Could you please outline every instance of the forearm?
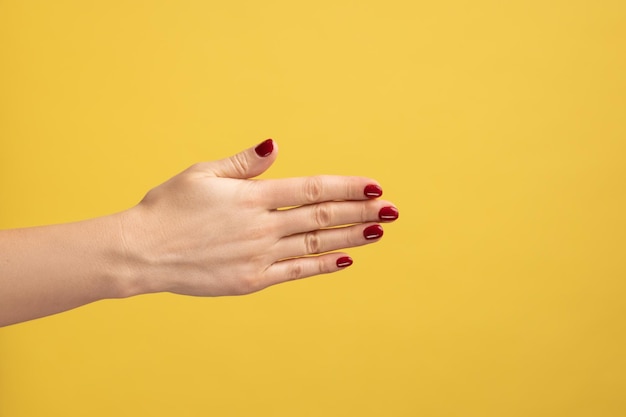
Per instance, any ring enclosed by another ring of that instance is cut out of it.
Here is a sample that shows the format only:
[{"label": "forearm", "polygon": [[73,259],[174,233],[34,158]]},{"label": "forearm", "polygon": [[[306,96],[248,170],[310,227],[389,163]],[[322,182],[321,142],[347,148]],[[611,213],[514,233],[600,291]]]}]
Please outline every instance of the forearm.
[{"label": "forearm", "polygon": [[0,231],[0,326],[7,325],[64,311],[101,299],[126,297],[133,294],[129,271],[124,260],[124,246],[119,224],[120,214],[74,223]]}]

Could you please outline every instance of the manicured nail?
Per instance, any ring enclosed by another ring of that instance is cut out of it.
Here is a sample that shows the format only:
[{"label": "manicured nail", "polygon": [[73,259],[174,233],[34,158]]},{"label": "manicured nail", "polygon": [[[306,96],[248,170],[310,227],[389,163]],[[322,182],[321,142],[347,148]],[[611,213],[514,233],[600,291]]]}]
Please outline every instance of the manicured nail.
[{"label": "manicured nail", "polygon": [[262,157],[266,157],[270,155],[272,152],[274,148],[273,140],[271,139],[267,139],[256,147],[255,150],[258,156]]},{"label": "manicured nail", "polygon": [[383,236],[383,230],[382,226],[378,225],[373,225],[364,229],[363,234],[366,240],[372,240],[377,239]]},{"label": "manicured nail", "polygon": [[383,207],[379,212],[379,219],[385,221],[390,221],[398,219],[399,215],[399,213],[398,209],[392,206],[386,206],[388,207]]},{"label": "manicured nail", "polygon": [[347,256],[343,257],[340,257],[336,262],[337,267],[342,268],[344,268],[349,266],[353,264],[353,262],[352,258],[351,258]]},{"label": "manicured nail", "polygon": [[374,184],[370,184],[365,187],[364,191],[364,195],[369,198],[376,198],[382,196],[383,192],[381,187],[379,186]]}]

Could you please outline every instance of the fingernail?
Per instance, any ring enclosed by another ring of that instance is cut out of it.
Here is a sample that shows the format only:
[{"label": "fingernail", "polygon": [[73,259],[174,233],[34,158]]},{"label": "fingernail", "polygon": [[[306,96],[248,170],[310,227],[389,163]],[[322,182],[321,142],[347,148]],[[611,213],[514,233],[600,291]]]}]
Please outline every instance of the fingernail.
[{"label": "fingernail", "polygon": [[388,207],[383,207],[379,212],[379,219],[382,220],[389,221],[398,219],[399,215],[399,213],[398,209],[392,206],[386,206]]},{"label": "fingernail", "polygon": [[382,196],[383,192],[381,187],[379,186],[374,184],[370,184],[365,187],[364,191],[364,195],[369,198],[376,198]]},{"label": "fingernail", "polygon": [[383,230],[382,226],[378,225],[373,225],[364,229],[363,234],[366,240],[372,240],[377,239],[383,236]]},{"label": "fingernail", "polygon": [[270,155],[272,152],[274,148],[273,140],[271,139],[267,139],[256,147],[255,150],[258,156],[262,157],[266,157]]},{"label": "fingernail", "polygon": [[340,257],[336,262],[337,267],[344,268],[349,266],[353,264],[353,259],[347,256],[345,257]]}]

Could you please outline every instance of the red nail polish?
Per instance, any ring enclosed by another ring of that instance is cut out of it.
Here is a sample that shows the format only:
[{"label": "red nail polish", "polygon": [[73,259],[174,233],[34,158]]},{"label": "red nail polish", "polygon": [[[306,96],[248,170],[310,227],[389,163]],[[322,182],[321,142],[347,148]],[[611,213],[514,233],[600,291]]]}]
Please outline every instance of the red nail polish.
[{"label": "red nail polish", "polygon": [[383,207],[379,212],[379,219],[383,221],[390,221],[398,219],[399,215],[399,213],[398,209],[392,206],[386,206],[388,207]]},{"label": "red nail polish", "polygon": [[379,186],[374,184],[370,184],[365,187],[364,191],[364,195],[369,198],[376,198],[382,196],[383,192],[381,187]]},{"label": "red nail polish", "polygon": [[373,225],[364,229],[363,234],[364,238],[368,240],[372,240],[377,239],[383,236],[383,230],[382,226],[378,225]]},{"label": "red nail polish", "polygon": [[272,152],[274,148],[273,140],[271,139],[267,139],[256,147],[255,150],[258,156],[262,157],[266,157],[270,155]]},{"label": "red nail polish", "polygon": [[349,266],[353,264],[353,262],[352,258],[346,256],[344,257],[340,257],[336,262],[337,267],[344,268]]}]

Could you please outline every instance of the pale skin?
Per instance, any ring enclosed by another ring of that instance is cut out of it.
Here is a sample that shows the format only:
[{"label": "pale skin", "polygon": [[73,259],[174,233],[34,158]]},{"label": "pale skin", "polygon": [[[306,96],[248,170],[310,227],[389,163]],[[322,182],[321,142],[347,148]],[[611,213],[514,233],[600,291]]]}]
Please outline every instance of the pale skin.
[{"label": "pale skin", "polygon": [[276,142],[269,140],[229,158],[196,164],[150,191],[139,204],[125,211],[107,216],[74,223],[0,231],[0,327],[57,313],[102,299],[121,298],[147,293],[166,292],[198,296],[216,296],[249,294],[279,283],[343,270],[353,262],[344,249],[377,242],[382,235],[381,223],[395,220],[399,214],[392,203],[378,198],[382,192],[378,182],[364,177],[324,176],[263,180],[252,179],[267,170],[278,156]]}]

